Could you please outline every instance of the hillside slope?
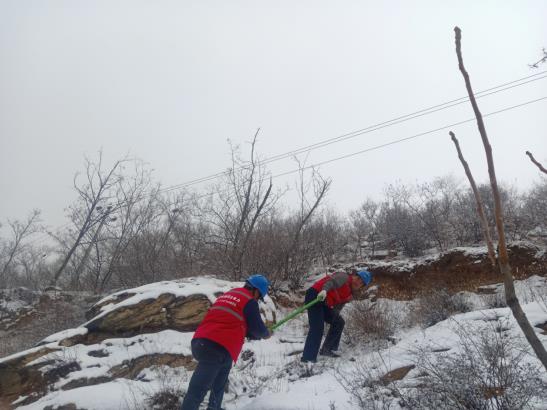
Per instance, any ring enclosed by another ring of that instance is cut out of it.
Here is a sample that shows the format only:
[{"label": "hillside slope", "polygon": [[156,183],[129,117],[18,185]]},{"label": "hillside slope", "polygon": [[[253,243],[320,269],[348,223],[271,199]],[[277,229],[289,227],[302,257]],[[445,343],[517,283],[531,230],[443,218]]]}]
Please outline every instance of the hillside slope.
[{"label": "hillside slope", "polygon": [[[344,309],[347,325],[339,359],[321,358],[313,368],[303,367],[299,362],[307,327],[306,316],[302,315],[281,328],[270,340],[246,342],[240,359],[232,371],[224,405],[225,409],[313,409],[400,408],[406,400],[419,400],[419,391],[434,382],[426,377],[428,366],[443,366],[449,374],[451,359],[465,356],[471,346],[482,346],[483,340],[492,340],[501,346],[517,384],[523,377],[534,390],[528,393],[526,405],[534,409],[547,409],[547,401],[539,394],[547,384],[547,375],[530,352],[508,308],[491,306],[500,302],[503,289],[497,276],[484,276],[489,280],[465,281],[474,272],[484,272],[484,250],[459,249],[452,252],[418,260],[370,264],[369,268],[378,273],[374,297],[364,302],[353,302]],[[218,294],[241,284],[210,278],[189,278],[185,280],[160,282],[118,292],[99,301],[88,311],[88,321],[78,327],[51,335],[32,348],[0,359],[0,408],[39,409],[176,409],[176,400],[182,396],[194,366],[189,349],[192,332]],[[543,343],[547,345],[547,292],[545,252],[538,248],[521,246],[520,262],[515,258],[521,280],[516,282],[517,291],[526,312]],[[424,302],[411,297],[440,284],[454,284],[446,289],[457,291],[462,312],[429,326],[415,312],[423,314]],[[389,328],[389,332],[379,331],[373,327],[360,330],[355,315],[371,311],[357,309],[362,303],[374,308],[381,325]],[[262,307],[263,318],[270,323],[289,313],[268,297]],[[479,397],[495,399],[510,395],[516,384],[500,391],[493,382],[490,390],[481,387]],[[400,296],[393,299],[384,298],[386,294]]]}]

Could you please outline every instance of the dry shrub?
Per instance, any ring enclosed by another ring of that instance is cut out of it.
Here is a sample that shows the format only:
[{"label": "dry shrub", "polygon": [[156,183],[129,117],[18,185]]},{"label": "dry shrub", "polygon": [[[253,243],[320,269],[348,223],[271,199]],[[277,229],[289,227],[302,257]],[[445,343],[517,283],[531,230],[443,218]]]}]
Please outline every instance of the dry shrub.
[{"label": "dry shrub", "polygon": [[[381,378],[381,374],[387,372],[386,364],[362,362],[358,362],[350,367],[341,366],[335,369],[334,376],[338,382],[350,396],[353,408],[365,410],[391,410],[400,409],[405,404],[403,400],[396,384],[383,382]],[[382,358],[378,356],[381,362]]]},{"label": "dry shrub", "polygon": [[165,387],[155,393],[150,397],[146,400],[151,410],[179,410],[181,405],[182,398],[184,395],[184,391],[180,390],[170,387]]},{"label": "dry shrub", "polygon": [[496,292],[496,293],[485,295],[485,302],[487,307],[491,309],[499,308],[503,308],[507,307],[507,303],[504,294]]},{"label": "dry shrub", "polygon": [[451,316],[458,313],[464,313],[472,310],[462,294],[450,295],[446,289],[439,290],[426,293],[417,299],[410,314],[411,322],[428,327],[447,319]]},{"label": "dry shrub", "polygon": [[381,355],[371,357],[370,361],[356,363],[350,367],[341,366],[335,370],[335,378],[351,396],[355,408],[375,410],[415,409],[426,410],[452,409],[457,410],[520,410],[542,408],[547,398],[547,386],[542,378],[542,369],[539,364],[533,364],[528,361],[530,354],[522,340],[516,341],[512,335],[506,334],[504,323],[498,322],[482,329],[466,324],[466,328],[460,327],[455,336],[459,341],[459,348],[455,351],[432,351],[430,346],[420,347],[408,352],[414,357],[414,368],[412,376],[399,381],[390,382],[385,380],[385,374],[389,369]]},{"label": "dry shrub", "polygon": [[404,399],[409,408],[432,410],[448,408],[458,410],[472,409],[481,410],[497,410],[530,409],[546,398],[546,385],[541,379],[541,368],[525,361],[529,354],[518,341],[504,333],[497,324],[490,329],[477,330],[460,328],[458,332],[461,349],[456,353],[433,353],[429,350],[424,349],[416,351],[417,359],[416,366],[421,375],[418,387],[405,391]]},{"label": "dry shrub", "polygon": [[367,300],[352,302],[345,315],[346,323],[344,332],[347,342],[352,345],[362,344],[365,341],[388,341],[394,335],[395,331],[399,325],[400,319],[399,315],[392,309],[386,306],[381,306],[377,303],[371,302]]},{"label": "dry shrub", "polygon": [[[178,410],[186,393],[182,386],[187,384],[187,378],[188,374],[181,368],[172,368],[167,365],[154,365],[144,369],[137,375],[136,379],[142,383],[129,385],[129,392],[125,399],[125,405],[124,410]],[[157,345],[153,350],[157,350],[160,346]]]}]

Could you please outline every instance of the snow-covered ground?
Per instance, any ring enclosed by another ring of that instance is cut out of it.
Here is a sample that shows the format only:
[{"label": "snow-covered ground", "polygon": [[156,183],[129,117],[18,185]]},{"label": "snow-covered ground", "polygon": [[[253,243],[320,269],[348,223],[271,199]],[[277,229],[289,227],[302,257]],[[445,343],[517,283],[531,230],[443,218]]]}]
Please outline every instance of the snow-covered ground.
[{"label": "snow-covered ground", "polygon": [[[487,309],[482,295],[466,294],[468,304],[477,310],[459,314],[425,329],[416,326],[400,328],[389,342],[385,342],[381,348],[364,340],[358,345],[341,344],[341,357],[336,359],[320,357],[317,364],[310,368],[302,366],[299,361],[306,333],[306,316],[302,315],[279,329],[269,340],[246,342],[241,356],[231,373],[229,390],[223,402],[224,409],[269,410],[338,410],[359,408],[355,393],[361,394],[370,401],[370,408],[379,408],[388,402],[393,410],[400,409],[399,398],[388,395],[373,397],[379,392],[391,390],[383,387],[374,389],[358,384],[363,376],[377,381],[388,372],[406,366],[414,366],[402,380],[388,385],[404,392],[419,384],[422,375],[419,354],[429,354],[430,361],[463,354],[462,333],[472,338],[488,332],[519,342],[526,354],[519,356],[523,362],[539,369],[538,375],[547,386],[547,375],[527,345],[508,308]],[[65,390],[61,389],[67,384],[82,379],[99,380],[114,366],[143,355],[167,353],[189,355],[192,334],[167,330],[157,333],[140,335],[130,338],[109,339],[91,346],[75,345],[36,359],[42,361],[61,356],[79,363],[81,369],[58,381],[54,390],[32,404],[18,406],[22,410],[38,410],[50,405],[52,409],[64,404],[75,403],[79,408],[103,410],[147,409],[147,399],[161,390],[185,391],[191,373],[183,368],[158,367],[145,369],[133,380],[121,379]],[[545,278],[535,276],[515,284],[525,311],[533,326],[547,323],[547,286]],[[44,342],[53,347],[62,337],[84,331],[79,328],[49,338]],[[384,306],[404,313],[407,302],[380,301]],[[211,282],[202,282],[197,279],[181,291],[190,291],[189,287],[211,288]],[[547,409],[547,399],[530,403],[530,408]],[[547,346],[547,336],[536,328],[540,340]],[[149,287],[141,290],[157,294],[158,288]],[[216,282],[218,288],[230,287],[228,283]],[[277,317],[283,317],[289,311],[277,311]],[[499,292],[503,290],[500,286],[492,286]],[[113,307],[107,305],[103,312],[109,311]]]}]

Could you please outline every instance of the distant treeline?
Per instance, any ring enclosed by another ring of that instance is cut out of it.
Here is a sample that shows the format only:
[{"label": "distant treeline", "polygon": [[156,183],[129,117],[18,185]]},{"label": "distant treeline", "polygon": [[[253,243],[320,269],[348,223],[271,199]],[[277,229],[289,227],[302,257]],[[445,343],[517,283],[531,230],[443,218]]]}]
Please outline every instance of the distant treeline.
[{"label": "distant treeline", "polygon": [[[116,162],[112,168],[104,170],[101,154],[96,160],[86,160],[85,171],[74,178],[74,186],[79,198],[68,207],[69,228],[50,233],[46,242],[39,211],[35,211],[24,221],[7,221],[8,237],[0,238],[0,287],[23,286],[36,289],[55,284],[66,289],[100,292],[162,280],[199,275],[215,275],[238,281],[252,272],[266,273],[278,285],[282,283],[296,286],[300,285],[311,267],[318,264],[327,265],[340,261],[353,261],[386,253],[418,256],[433,248],[440,251],[456,246],[481,244],[483,239],[473,194],[462,178],[442,177],[422,184],[408,185],[397,184],[387,186],[382,200],[367,200],[346,216],[322,205],[332,183],[314,170],[306,170],[302,164],[296,188],[300,200],[295,208],[287,208],[282,201],[286,190],[274,186],[265,167],[252,154],[249,162],[241,159],[237,149],[233,149],[233,166],[217,178],[215,183],[199,193],[189,189],[167,190],[154,183],[150,172],[141,161],[125,159]],[[547,178],[542,178],[524,193],[510,186],[501,187],[507,238],[514,241],[547,234]],[[493,203],[489,186],[479,186],[489,220],[493,223]]]}]

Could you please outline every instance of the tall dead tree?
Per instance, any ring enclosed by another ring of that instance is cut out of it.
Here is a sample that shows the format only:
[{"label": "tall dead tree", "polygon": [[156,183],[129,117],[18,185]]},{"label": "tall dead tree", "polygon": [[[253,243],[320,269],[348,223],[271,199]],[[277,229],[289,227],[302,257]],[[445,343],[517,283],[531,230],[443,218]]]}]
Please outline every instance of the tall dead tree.
[{"label": "tall dead tree", "polygon": [[498,236],[499,255],[498,260],[500,272],[503,275],[506,301],[525,336],[528,342],[543,365],[547,370],[547,351],[539,339],[524,312],[516,295],[513,279],[512,271],[509,261],[504,228],[503,213],[491,148],[482,116],[474,96],[469,75],[464,66],[461,48],[461,31],[459,27],[454,27],[455,34],[456,52],[458,60],[459,69],[464,79],[470,101],[473,108],[482,142],[485,150],[492,193],[494,198],[495,219]]}]

